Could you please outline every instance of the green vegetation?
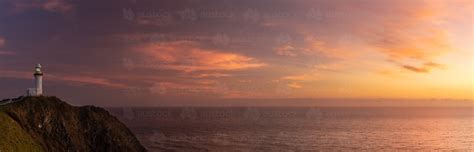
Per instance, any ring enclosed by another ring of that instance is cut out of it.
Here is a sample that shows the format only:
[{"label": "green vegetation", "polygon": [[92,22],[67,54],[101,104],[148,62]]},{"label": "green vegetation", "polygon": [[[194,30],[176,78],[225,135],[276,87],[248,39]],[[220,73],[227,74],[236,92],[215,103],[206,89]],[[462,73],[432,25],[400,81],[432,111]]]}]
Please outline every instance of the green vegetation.
[{"label": "green vegetation", "polygon": [[38,152],[43,151],[43,149],[40,144],[37,143],[27,132],[23,130],[19,124],[13,119],[6,114],[3,110],[3,105],[0,109],[0,151],[6,151],[4,152],[15,151],[19,151]]}]

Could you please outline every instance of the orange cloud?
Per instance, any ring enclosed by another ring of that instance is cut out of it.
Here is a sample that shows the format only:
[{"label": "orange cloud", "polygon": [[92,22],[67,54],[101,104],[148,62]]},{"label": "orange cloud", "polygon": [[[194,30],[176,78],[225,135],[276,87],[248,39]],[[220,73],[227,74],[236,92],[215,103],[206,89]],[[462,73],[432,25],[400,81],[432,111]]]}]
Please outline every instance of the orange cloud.
[{"label": "orange cloud", "polygon": [[315,81],[319,79],[320,78],[316,75],[304,74],[300,75],[286,76],[281,78],[282,80],[286,80],[301,81]]},{"label": "orange cloud", "polygon": [[151,60],[150,64],[151,63],[158,64],[157,68],[164,69],[168,69],[187,72],[200,71],[205,71],[222,70],[226,71],[235,70],[240,70],[265,66],[266,65],[253,58],[238,54],[232,53],[220,52],[216,50],[208,49],[202,49],[198,47],[195,43],[191,42],[172,42],[160,44],[151,44],[135,48],[134,50],[144,55],[145,60]]},{"label": "orange cloud", "polygon": [[298,89],[303,88],[303,85],[300,83],[306,83],[310,82],[319,81],[320,80],[320,76],[315,74],[300,74],[302,75],[297,75],[287,76],[283,77],[278,80],[275,80],[275,82],[282,83],[286,84],[287,87],[294,89]]},{"label": "orange cloud", "polygon": [[448,37],[448,32],[441,24],[445,19],[447,13],[442,4],[443,3],[429,2],[419,2],[409,10],[405,9],[399,8],[401,13],[390,16],[387,15],[387,19],[381,22],[376,24],[382,26],[383,30],[376,32],[376,38],[374,42],[375,50],[385,54],[393,63],[400,64],[402,68],[415,72],[422,73],[428,73],[433,68],[439,66],[426,64],[418,67],[410,65],[411,63],[406,61],[421,63],[432,63],[435,58],[446,53],[454,50]]},{"label": "orange cloud", "polygon": [[287,86],[291,88],[297,89],[302,88],[302,85],[299,84],[295,82],[288,84]]},{"label": "orange cloud", "polygon": [[227,77],[232,76],[231,74],[215,73],[202,73],[204,74],[200,74],[195,77],[199,78],[203,78],[216,77],[214,78],[223,77]]}]

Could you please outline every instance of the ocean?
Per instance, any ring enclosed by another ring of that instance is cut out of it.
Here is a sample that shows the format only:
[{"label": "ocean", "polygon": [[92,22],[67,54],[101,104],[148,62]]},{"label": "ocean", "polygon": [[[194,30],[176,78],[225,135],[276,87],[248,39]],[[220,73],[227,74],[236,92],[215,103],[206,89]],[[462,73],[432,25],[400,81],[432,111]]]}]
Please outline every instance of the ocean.
[{"label": "ocean", "polygon": [[125,107],[123,108],[107,108],[110,112],[129,127],[143,145],[150,151],[273,151],[394,151],[474,151],[474,108],[431,108],[409,107],[296,107],[289,108],[275,107],[171,107],[149,108]]}]

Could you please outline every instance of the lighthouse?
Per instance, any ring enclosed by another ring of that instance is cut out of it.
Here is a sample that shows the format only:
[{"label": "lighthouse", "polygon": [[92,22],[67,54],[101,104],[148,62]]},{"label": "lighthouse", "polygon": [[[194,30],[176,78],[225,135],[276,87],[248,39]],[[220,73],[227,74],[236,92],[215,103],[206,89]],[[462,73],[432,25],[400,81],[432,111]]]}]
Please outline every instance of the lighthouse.
[{"label": "lighthouse", "polygon": [[37,65],[35,68],[35,73],[34,73],[36,88],[36,94],[37,96],[42,95],[43,92],[42,87],[42,77],[43,75],[41,71],[41,66],[42,65],[38,64]]},{"label": "lighthouse", "polygon": [[42,78],[43,74],[41,70],[41,66],[42,65],[38,64],[37,65],[35,68],[34,76],[35,82],[35,88],[28,88],[27,91],[27,96],[39,96],[43,94],[42,83]]}]

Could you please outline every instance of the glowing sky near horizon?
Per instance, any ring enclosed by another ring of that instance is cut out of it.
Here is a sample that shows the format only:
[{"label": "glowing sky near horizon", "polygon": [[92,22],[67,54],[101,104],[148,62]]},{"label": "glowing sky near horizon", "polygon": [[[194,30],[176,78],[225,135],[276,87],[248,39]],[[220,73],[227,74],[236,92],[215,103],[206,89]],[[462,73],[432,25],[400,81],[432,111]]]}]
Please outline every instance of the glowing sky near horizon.
[{"label": "glowing sky near horizon", "polygon": [[[118,1],[66,0],[0,0],[0,96],[16,96],[23,93],[24,88],[31,87],[32,72],[36,63],[43,64],[45,75],[45,90],[47,94],[62,95],[75,100],[88,100],[91,104],[119,100],[155,102],[151,99],[176,100],[203,100],[211,98],[397,98],[424,99],[438,98],[461,99],[474,99],[473,2],[469,0],[355,0],[341,1],[279,0],[249,1],[218,0],[214,1],[200,0],[175,1],[171,0],[122,0]],[[76,94],[87,94],[89,97],[74,97]]]}]

